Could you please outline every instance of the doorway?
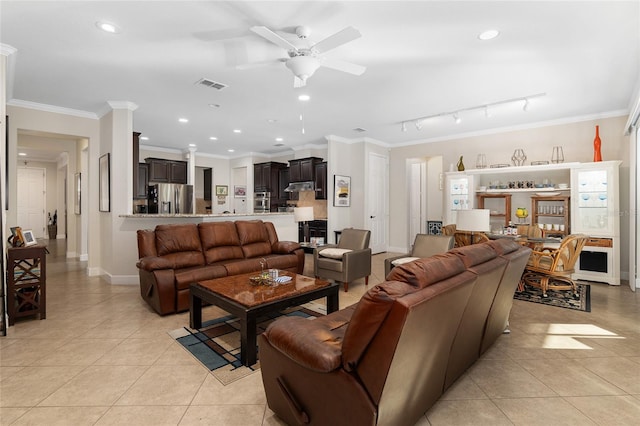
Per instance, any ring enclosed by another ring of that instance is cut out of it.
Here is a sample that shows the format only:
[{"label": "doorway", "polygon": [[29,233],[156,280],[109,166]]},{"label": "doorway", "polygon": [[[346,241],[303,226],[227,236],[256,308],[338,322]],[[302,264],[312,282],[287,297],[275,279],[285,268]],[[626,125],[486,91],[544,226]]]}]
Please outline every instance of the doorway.
[{"label": "doorway", "polygon": [[367,199],[366,203],[367,207],[367,215],[365,221],[367,228],[371,231],[370,244],[373,254],[384,252],[387,250],[388,239],[387,236],[388,228],[387,224],[388,212],[387,206],[388,202],[388,160],[386,157],[370,152],[368,160]]},{"label": "doorway", "polygon": [[17,216],[20,222],[19,225],[24,231],[28,229],[32,230],[36,238],[45,238],[45,233],[46,189],[46,170],[41,168],[33,168],[21,167],[17,169]]}]

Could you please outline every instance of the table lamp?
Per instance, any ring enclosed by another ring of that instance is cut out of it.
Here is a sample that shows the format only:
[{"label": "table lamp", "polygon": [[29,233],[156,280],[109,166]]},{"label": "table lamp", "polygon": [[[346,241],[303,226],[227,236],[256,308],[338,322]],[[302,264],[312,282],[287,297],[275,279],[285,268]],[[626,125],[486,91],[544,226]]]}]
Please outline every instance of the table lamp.
[{"label": "table lamp", "polygon": [[303,234],[304,244],[308,243],[309,237],[309,226],[308,221],[314,220],[314,216],[313,207],[294,207],[294,222],[303,222]]},{"label": "table lamp", "polygon": [[461,210],[457,211],[456,222],[456,231],[467,232],[471,233],[471,244],[474,240],[473,236],[474,232],[490,232],[490,210],[486,209],[470,209],[468,210]]}]

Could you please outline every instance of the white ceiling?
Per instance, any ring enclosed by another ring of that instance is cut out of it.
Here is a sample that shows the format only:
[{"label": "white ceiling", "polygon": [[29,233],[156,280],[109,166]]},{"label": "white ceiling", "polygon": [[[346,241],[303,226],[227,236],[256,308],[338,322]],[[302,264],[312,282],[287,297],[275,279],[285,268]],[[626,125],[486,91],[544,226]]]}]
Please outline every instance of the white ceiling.
[{"label": "white ceiling", "polygon": [[[32,102],[100,114],[105,111],[106,101],[129,101],[139,106],[134,115],[134,129],[150,139],[144,145],[181,149],[196,143],[198,152],[227,156],[241,156],[251,152],[277,155],[308,144],[324,144],[326,134],[350,138],[368,137],[393,146],[503,128],[526,126],[535,123],[627,111],[640,74],[640,9],[638,1],[467,1],[282,1],[278,2],[164,1],[72,1],[1,1],[0,6],[0,42],[18,49],[10,58],[12,73],[7,89],[9,104]],[[365,74],[356,76],[325,68],[318,69],[304,88],[293,89],[293,74],[281,63],[260,67],[235,67],[287,56],[285,51],[248,30],[253,25],[265,25],[297,44],[291,30],[301,24],[313,29],[309,40],[315,43],[350,25],[360,30],[362,37],[327,53],[328,57],[367,66]],[[411,122],[403,133],[400,122],[543,92],[546,96],[534,99],[528,112],[522,111],[522,102],[496,107],[488,119],[481,110],[460,113],[463,122],[457,125],[450,116],[428,120],[420,131]],[[122,29],[118,35],[98,31],[95,23],[100,20],[112,21]],[[193,84],[204,77],[229,85],[220,91]],[[500,36],[490,41],[478,41],[477,34],[491,27],[501,30]],[[300,93],[310,94],[311,100],[304,104],[296,99]],[[275,137],[283,137],[285,146],[275,148]],[[180,116],[190,119],[188,124],[177,123]]]}]

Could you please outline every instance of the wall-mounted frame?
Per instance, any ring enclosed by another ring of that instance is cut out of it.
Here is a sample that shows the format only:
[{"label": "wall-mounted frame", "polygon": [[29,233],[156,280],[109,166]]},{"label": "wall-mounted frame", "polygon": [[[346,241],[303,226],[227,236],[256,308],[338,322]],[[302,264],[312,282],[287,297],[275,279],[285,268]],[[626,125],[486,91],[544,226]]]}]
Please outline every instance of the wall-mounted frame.
[{"label": "wall-mounted frame", "polygon": [[427,233],[430,235],[442,235],[442,221],[427,221]]},{"label": "wall-mounted frame", "polygon": [[234,186],[234,197],[237,198],[245,198],[246,196],[246,186]]},{"label": "wall-mounted frame", "polygon": [[333,205],[336,207],[350,207],[351,183],[351,178],[348,176],[334,175],[334,201]]},{"label": "wall-mounted frame", "polygon": [[110,212],[110,154],[108,153],[101,156],[99,160],[99,211],[104,212]]},{"label": "wall-mounted frame", "polygon": [[216,185],[215,188],[215,192],[217,196],[227,196],[228,194],[228,186],[226,185]]},{"label": "wall-mounted frame", "polygon": [[75,173],[74,178],[74,213],[78,215],[81,214],[81,173]]},{"label": "wall-mounted frame", "polygon": [[22,233],[22,238],[25,246],[29,246],[37,244],[37,241],[34,235],[32,230],[23,230]]}]

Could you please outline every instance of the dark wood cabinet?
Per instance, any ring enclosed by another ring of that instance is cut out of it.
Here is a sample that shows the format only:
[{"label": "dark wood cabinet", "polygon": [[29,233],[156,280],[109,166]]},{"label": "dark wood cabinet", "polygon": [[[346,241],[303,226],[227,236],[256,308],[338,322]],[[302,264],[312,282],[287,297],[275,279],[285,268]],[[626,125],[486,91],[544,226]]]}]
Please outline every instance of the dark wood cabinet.
[{"label": "dark wood cabinet", "polygon": [[270,192],[272,197],[273,198],[279,195],[279,184],[280,170],[285,168],[288,166],[284,163],[270,162],[265,163],[260,163],[254,164],[254,188],[255,192]]},{"label": "dark wood cabinet", "polygon": [[137,177],[135,197],[137,199],[146,199],[148,195],[149,173],[149,165],[145,163],[138,163],[137,172]]},{"label": "dark wood cabinet", "polygon": [[[324,238],[324,244],[327,244],[327,220],[314,220],[308,222],[309,228],[309,238]],[[299,242],[304,242],[304,223],[300,221],[298,228]]]},{"label": "dark wood cabinet", "polygon": [[290,171],[288,167],[286,167],[279,170],[278,198],[278,199],[282,200],[286,200],[290,199],[290,192],[286,192],[285,190],[288,186],[290,181]]},{"label": "dark wood cabinet", "polygon": [[[140,198],[139,171],[139,166],[138,168],[139,160],[139,138],[141,133],[137,132],[133,132],[132,143],[132,149],[133,157],[132,161],[133,167],[133,190],[134,198],[138,199]],[[145,195],[141,198],[146,198],[146,188],[145,191]]]},{"label": "dark wood cabinet", "polygon": [[154,183],[172,183],[187,184],[187,162],[154,158],[146,158],[145,161],[149,166],[149,182]]},{"label": "dark wood cabinet", "polygon": [[315,165],[315,181],[314,179],[315,187],[315,199],[327,199],[327,162],[322,162]]},{"label": "dark wood cabinet", "polygon": [[307,158],[291,160],[289,161],[290,173],[290,182],[315,181],[315,168],[316,164],[321,163],[323,160],[317,157],[309,157]]},{"label": "dark wood cabinet", "polygon": [[204,200],[208,201],[212,200],[212,168],[208,168],[203,171],[204,177],[204,186],[203,184],[204,192]]}]

